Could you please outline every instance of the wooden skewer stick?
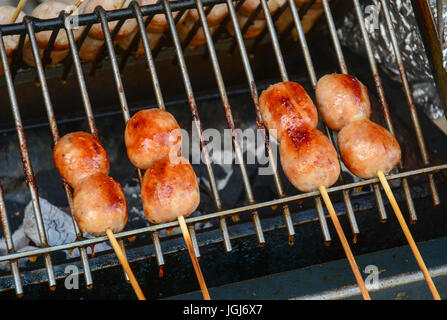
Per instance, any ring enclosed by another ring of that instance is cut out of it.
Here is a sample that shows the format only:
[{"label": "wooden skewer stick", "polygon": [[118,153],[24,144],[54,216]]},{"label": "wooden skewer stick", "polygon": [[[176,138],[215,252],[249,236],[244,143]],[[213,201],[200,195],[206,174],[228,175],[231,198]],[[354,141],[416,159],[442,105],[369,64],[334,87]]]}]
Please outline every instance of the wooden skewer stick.
[{"label": "wooden skewer stick", "polygon": [[69,12],[66,13],[69,15],[71,15],[74,11],[76,9],[85,1],[83,0],[76,0],[72,6],[71,7]]},{"label": "wooden skewer stick", "polygon": [[18,16],[22,10],[25,5],[27,1],[28,0],[20,0],[20,1],[15,10],[12,17],[11,18],[9,22],[9,24],[14,24]]},{"label": "wooden skewer stick", "polygon": [[178,216],[178,220],[184,239],[186,243],[191,260],[198,280],[203,296],[205,300],[210,300],[210,296],[203,276],[199,263],[194,251],[193,245],[191,241],[190,235],[185,220],[183,216]]},{"label": "wooden skewer stick", "polygon": [[378,170],[377,174],[387,196],[393,209],[397,219],[407,240],[415,258],[424,276],[428,286],[435,300],[441,300],[438,292],[429,273],[424,261],[412,236],[410,231],[406,223],[401,211],[393,194],[386,178],[382,170]]},{"label": "wooden skewer stick", "polygon": [[364,300],[371,300],[370,296],[367,290],[363,279],[357,264],[351,250],[338,218],[334,209],[331,201],[325,187],[320,185],[319,190],[325,203],[335,228],[344,250],[352,270],[362,294]]},{"label": "wooden skewer stick", "polygon": [[106,229],[106,233],[113,248],[124,270],[128,276],[131,284],[139,300],[146,300],[146,299],[133,273],[122,251],[120,246],[117,241],[111,229]]}]

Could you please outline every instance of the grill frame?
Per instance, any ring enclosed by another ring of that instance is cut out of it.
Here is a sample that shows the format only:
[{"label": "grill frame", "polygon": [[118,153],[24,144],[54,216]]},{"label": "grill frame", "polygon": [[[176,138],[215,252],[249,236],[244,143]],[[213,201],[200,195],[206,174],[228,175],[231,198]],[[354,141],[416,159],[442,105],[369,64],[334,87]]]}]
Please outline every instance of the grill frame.
[{"label": "grill frame", "polygon": [[[265,241],[260,220],[256,209],[278,205],[282,206],[289,241],[293,243],[294,228],[287,203],[294,201],[314,197],[321,227],[326,244],[332,240],[318,191],[286,196],[276,170],[274,177],[279,199],[260,203],[255,203],[243,162],[239,161],[241,171],[249,205],[227,210],[223,210],[210,163],[206,144],[201,133],[201,124],[183,53],[183,49],[187,46],[187,41],[180,43],[175,28],[176,22],[173,18],[172,11],[180,11],[195,8],[199,9],[200,25],[205,31],[208,50],[217,82],[220,95],[230,129],[235,130],[224,82],[213,43],[216,39],[210,34],[206,20],[207,11],[203,7],[224,3],[228,6],[230,19],[235,29],[236,37],[232,50],[238,45],[254,106],[257,108],[258,92],[243,38],[244,27],[240,28],[237,22],[235,6],[231,0],[191,0],[171,3],[166,0],[161,0],[160,4],[142,7],[133,1],[128,8],[114,11],[106,11],[101,7],[96,8],[95,13],[79,16],[79,24],[90,26],[94,23],[101,23],[105,36],[105,45],[102,52],[107,52],[112,66],[114,77],[125,123],[130,117],[119,69],[124,68],[125,62],[120,68],[114,49],[113,39],[119,30],[119,25],[111,34],[107,22],[121,20],[121,26],[126,18],[136,18],[152,80],[158,106],[164,109],[164,103],[154,61],[160,49],[151,51],[145,29],[145,25],[154,14],[161,13],[167,14],[170,29],[195,125],[201,139],[202,152],[204,156],[217,212],[186,219],[191,235],[197,257],[200,257],[199,244],[195,236],[194,223],[218,218],[227,253],[231,251],[231,243],[225,218],[241,212],[251,212],[259,244],[263,245]],[[26,140],[14,91],[14,78],[18,68],[16,57],[10,69],[8,64],[2,36],[17,34],[21,34],[19,56],[26,36],[30,36],[31,45],[36,62],[38,78],[41,86],[54,143],[59,138],[57,125],[52,108],[51,99],[45,76],[45,66],[58,31],[63,27],[68,35],[72,59],[66,59],[64,74],[68,74],[70,67],[69,60],[74,63],[90,131],[97,137],[97,132],[93,114],[77,49],[83,42],[75,43],[68,16],[63,13],[56,19],[42,21],[27,16],[22,24],[0,26],[0,51],[17,131],[19,137],[26,181],[32,198],[43,248],[21,253],[15,253],[9,229],[8,217],[4,207],[3,191],[0,184],[0,219],[2,223],[9,252],[8,255],[0,257],[0,261],[10,261],[17,296],[24,294],[16,259],[43,254],[50,288],[55,287],[55,278],[50,253],[66,249],[79,248],[87,287],[93,284],[86,250],[86,246],[108,240],[106,236],[93,239],[83,239],[73,218],[73,224],[78,237],[77,241],[70,244],[52,247],[47,247],[44,228],[39,206],[37,189],[26,144]],[[415,175],[428,174],[434,205],[440,204],[432,174],[447,169],[447,164],[431,167],[405,71],[397,45],[393,47],[400,71],[406,96],[425,167],[417,170],[405,171],[403,165],[398,166],[403,172],[387,176],[389,180],[402,179],[402,185],[410,213],[411,220],[415,222],[417,218],[406,178]],[[378,185],[379,180],[375,178],[354,183],[338,185],[327,189],[329,193],[342,192],[353,234],[357,235],[359,231],[347,190],[373,184],[381,220],[386,220],[386,214]],[[365,29],[358,0],[353,0],[367,50],[370,66],[388,128],[393,133],[394,131],[381,81]],[[267,32],[270,36],[277,61],[282,80],[286,81],[288,77],[273,19],[267,9],[267,0],[261,0],[262,11],[264,10],[267,24],[266,31],[254,43],[250,50],[254,50],[256,43],[261,41]],[[164,264],[163,254],[158,234],[159,230],[178,226],[178,222],[173,222],[119,233],[115,236],[120,239],[149,232],[152,236],[157,263],[161,268]],[[293,0],[288,0],[286,5],[290,6],[308,70],[312,85],[316,83],[315,72],[304,34],[301,27],[298,11]],[[323,0],[324,12],[342,73],[348,73],[336,32],[328,0]],[[42,60],[40,58],[34,33],[44,30],[54,30]],[[389,33],[395,45],[395,38],[385,0],[382,0]],[[243,160],[236,137],[233,144],[237,157]],[[65,183],[68,202],[71,204],[71,190]],[[94,61],[90,74],[94,74],[98,61]],[[263,130],[262,120],[258,111],[258,122]],[[332,139],[332,134],[325,125],[326,134]],[[142,176],[138,170],[140,182]]]}]

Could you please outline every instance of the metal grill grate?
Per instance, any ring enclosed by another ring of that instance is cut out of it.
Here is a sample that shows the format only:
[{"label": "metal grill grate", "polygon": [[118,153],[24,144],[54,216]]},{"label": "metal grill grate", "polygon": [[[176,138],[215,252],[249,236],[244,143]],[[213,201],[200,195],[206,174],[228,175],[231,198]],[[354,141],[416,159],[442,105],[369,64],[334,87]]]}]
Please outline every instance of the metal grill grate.
[{"label": "metal grill grate", "polygon": [[[298,12],[294,0],[289,0],[273,15],[269,14],[267,0],[263,0],[244,26],[239,26],[236,14],[244,1],[220,0],[192,0],[173,2],[161,0],[155,5],[141,7],[134,1],[128,8],[109,12],[98,6],[94,13],[80,16],[78,24],[88,26],[76,44],[68,15],[61,13],[58,19],[42,20],[26,17],[22,24],[0,26],[0,52],[12,111],[19,140],[24,172],[32,201],[42,248],[27,252],[15,253],[3,196],[3,190],[0,184],[0,215],[9,254],[0,257],[0,261],[10,261],[17,295],[23,294],[22,282],[17,262],[18,258],[43,255],[50,289],[57,285],[50,254],[61,250],[79,248],[87,287],[93,284],[87,253],[86,246],[106,241],[106,237],[84,240],[74,219],[73,223],[77,236],[77,241],[64,245],[48,247],[38,199],[38,194],[27,146],[14,87],[14,78],[20,66],[20,57],[26,35],[29,36],[42,93],[54,143],[60,138],[45,74],[45,67],[48,63],[53,44],[60,29],[64,29],[68,37],[71,55],[65,62],[62,78],[67,79],[70,68],[74,65],[88,123],[91,133],[97,137],[95,121],[78,52],[92,24],[101,23],[105,38],[105,46],[92,64],[91,75],[95,72],[98,62],[107,54],[110,60],[124,121],[131,118],[120,72],[124,69],[129,56],[141,39],[143,45],[158,107],[164,109],[164,101],[154,60],[161,49],[162,43],[151,51],[145,28],[155,14],[165,13],[169,24],[169,33],[174,46],[184,85],[196,129],[199,134],[202,154],[209,178],[216,211],[197,217],[187,219],[196,254],[199,258],[199,244],[194,233],[194,223],[218,218],[226,251],[230,252],[232,248],[226,218],[242,212],[250,212],[258,241],[261,247],[265,242],[262,226],[257,210],[265,207],[281,205],[290,243],[295,233],[288,202],[313,197],[325,242],[329,243],[331,239],[319,193],[315,191],[291,196],[285,194],[268,141],[265,141],[270,163],[274,164],[273,178],[279,199],[256,204],[243,158],[224,82],[214,44],[219,39],[222,27],[212,36],[205,18],[215,4],[226,3],[230,12],[221,25],[232,22],[235,32],[234,43],[230,50],[239,49],[243,65],[260,129],[264,129],[264,138],[268,137],[258,107],[258,92],[247,52],[253,53],[257,45],[269,34],[282,80],[287,81],[288,75],[281,51],[280,42],[292,29],[296,29],[312,87],[316,84],[317,79],[314,66],[300,20],[314,0]],[[223,208],[210,160],[206,143],[202,133],[202,127],[183,52],[199,27],[203,27],[208,51],[228,125],[233,133],[233,146],[240,169],[248,205],[227,210]],[[415,222],[417,218],[407,178],[416,175],[427,175],[434,206],[439,205],[439,198],[433,174],[441,170],[447,169],[447,165],[431,166],[417,114],[385,0],[381,0],[396,59],[422,159],[425,167],[406,172],[404,164],[400,163],[398,173],[390,175],[389,179],[400,179],[411,220]],[[328,193],[341,192],[353,235],[360,234],[348,190],[372,184],[381,220],[385,221],[387,217],[377,178],[348,184],[340,177],[339,185],[328,189]],[[352,0],[367,51],[370,67],[388,129],[394,134],[394,130],[381,80],[369,41],[360,7],[359,0]],[[114,47],[114,38],[126,19],[136,19],[139,32],[119,62]],[[149,232],[152,237],[157,263],[161,267],[165,264],[158,231],[177,226],[177,221],[123,232],[115,235],[119,239]],[[330,6],[328,0],[322,0],[325,16],[342,74],[348,71],[336,32]],[[176,29],[176,24],[187,9],[196,8],[200,18],[184,41],[180,42]],[[251,48],[247,51],[243,35],[260,11],[265,13],[267,27],[252,43]],[[3,37],[12,34],[21,34],[19,49],[10,67],[7,60]],[[278,35],[275,29],[275,21],[289,7],[294,21],[283,33]],[[44,30],[52,30],[52,36],[41,60],[34,34]],[[68,202],[72,208],[72,195],[69,186],[64,184]],[[114,31],[110,32],[108,25],[109,21],[120,21]],[[325,126],[326,132],[332,143],[334,139],[333,133]],[[172,12],[180,12],[174,20]],[[142,172],[137,170],[141,182]]]}]

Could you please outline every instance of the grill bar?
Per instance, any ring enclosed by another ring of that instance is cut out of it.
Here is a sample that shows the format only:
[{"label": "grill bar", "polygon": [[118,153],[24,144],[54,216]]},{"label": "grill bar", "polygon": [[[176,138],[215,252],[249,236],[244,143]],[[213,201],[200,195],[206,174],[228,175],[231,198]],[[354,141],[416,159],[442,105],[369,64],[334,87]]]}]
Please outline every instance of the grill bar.
[{"label": "grill bar", "polygon": [[[266,26],[261,32],[255,39],[253,43],[248,51],[249,55],[253,54],[256,48],[262,41],[265,37],[267,33],[268,29]],[[288,9],[289,5],[287,2],[279,8],[272,16],[273,23],[274,22],[276,22],[281,15]],[[312,0],[308,2],[311,2],[315,0]]]},{"label": "grill bar", "polygon": [[[310,55],[305,37],[299,17],[299,14],[297,10],[296,5],[293,0],[289,0],[290,8],[301,44],[304,58],[305,58],[312,87],[315,89],[316,83],[316,75],[312,60]],[[287,71],[283,60],[281,51],[273,23],[269,23],[269,18],[270,14],[266,13],[268,27],[276,53],[278,57],[278,63],[280,68],[285,74],[282,75],[283,81],[288,81]],[[347,214],[355,242],[359,233],[360,233],[348,191],[342,191],[343,198]],[[339,161],[341,163],[337,146],[334,142],[333,138],[333,134],[325,124],[323,123],[324,128],[331,143],[336,148]],[[344,184],[343,173],[339,177],[340,184]]]},{"label": "grill bar", "polygon": [[[247,172],[240,143],[241,143],[241,139],[236,130],[230,105],[220,67],[211,34],[208,25],[203,7],[200,0],[196,0],[196,4],[204,32],[208,49],[211,59],[215,76],[218,86],[228,125],[232,133],[232,139],[235,152],[236,160],[239,165],[244,186],[249,204],[254,204],[255,201],[252,189]],[[289,212],[285,211],[284,215],[286,219],[286,223],[289,237],[291,244],[293,241],[293,237],[295,233]],[[259,217],[256,212],[252,212],[253,221],[255,225],[260,225]]]},{"label": "grill bar", "polygon": [[[68,39],[77,76],[78,82],[81,92],[84,108],[86,114],[89,127],[91,132],[95,137],[99,139],[97,129],[95,122],[93,113],[84,78],[76,45],[71,27],[70,18],[63,11],[60,16],[63,20]],[[119,243],[122,249],[123,254],[126,258],[126,252],[124,244],[122,240],[120,240]],[[124,276],[127,282],[130,281],[126,272],[124,272]]]},{"label": "grill bar", "polygon": [[[311,197],[319,196],[318,190],[312,192],[304,193],[264,202],[211,213],[205,215],[184,219],[188,223],[205,222],[223,216],[229,216],[262,208],[266,208],[302,200]],[[0,256],[0,262],[5,261],[9,261],[26,257],[34,256],[84,246],[88,246],[109,240],[106,236],[101,236],[94,238],[88,239],[67,244],[37,249],[23,252]],[[118,239],[127,238],[149,232],[154,232],[159,230],[171,228],[179,226],[177,221],[121,232],[113,235]],[[391,174],[387,176],[388,181],[424,174],[433,173],[447,170],[447,164],[439,165],[395,174]],[[373,179],[363,180],[358,182],[332,187],[327,189],[328,194],[347,190],[351,190],[360,187],[366,186],[379,181],[378,177]]]},{"label": "grill bar", "polygon": [[[120,104],[122,110],[125,123],[130,119],[130,115],[128,109],[127,100],[125,95],[123,86],[115,54],[113,47],[113,42],[105,15],[104,9],[102,7],[98,7],[95,11],[96,11],[100,18],[106,44],[113,69],[114,77],[116,83]],[[159,266],[164,266],[164,261],[163,254],[161,250],[161,246],[158,234],[156,233],[152,233],[152,238],[156,255],[157,262]],[[137,169],[139,180],[141,185],[142,179],[142,173],[140,169]]]},{"label": "grill bar", "polygon": [[[162,0],[171,33],[182,75],[185,88],[193,117],[194,124],[200,139],[200,143],[202,151],[203,159],[207,169],[211,190],[215,201],[216,207],[221,209],[222,205],[219,194],[209,156],[207,144],[203,137],[201,124],[192,88],[182,50],[180,42],[176,31],[171,9],[167,0]],[[259,218],[257,212],[252,212],[255,229],[258,241],[260,245],[264,245],[265,241]]]},{"label": "grill bar", "polygon": [[[240,168],[249,205],[228,210],[223,210],[210,161],[207,146],[201,133],[202,128],[188,72],[182,51],[202,24],[220,95],[230,130],[235,131],[228,97],[213,42],[224,28],[223,24],[212,37],[205,18],[215,4],[226,2],[230,12],[224,23],[231,19],[236,34],[231,51],[238,45],[249,85],[260,129],[264,129],[258,108],[258,94],[244,42],[243,35],[260,11],[264,9],[267,26],[255,40],[250,53],[269,31],[282,80],[288,80],[287,73],[274,24],[276,20],[289,6],[294,20],[287,32],[296,27],[311,82],[314,87],[317,79],[299,17],[304,11],[298,12],[294,1],[290,0],[273,17],[268,11],[267,0],[263,0],[244,26],[240,29],[236,14],[244,0],[234,5],[232,0],[195,0],[170,3],[165,0],[154,5],[141,7],[134,1],[125,9],[107,12],[102,8],[97,8],[94,13],[80,17],[79,24],[88,26],[76,44],[67,15],[61,14],[59,18],[48,20],[34,20],[28,16],[22,24],[1,26],[0,35],[21,34],[18,53],[22,50],[26,34],[30,36],[32,49],[36,60],[37,74],[41,86],[54,143],[60,138],[45,77],[45,66],[48,62],[55,39],[63,24],[69,39],[72,57],[66,60],[62,80],[66,79],[74,61],[90,131],[97,137],[96,127],[77,49],[81,45],[93,23],[101,23],[105,36],[105,45],[92,66],[92,71],[108,50],[124,120],[128,120],[130,116],[119,70],[125,66],[128,56],[136,47],[131,45],[119,68],[113,44],[114,38],[126,20],[136,18],[141,35],[136,34],[136,44],[142,40],[158,106],[164,110],[164,102],[155,68],[154,57],[159,53],[166,38],[167,32],[152,53],[145,28],[155,14],[164,13],[167,17],[196,129],[199,133],[204,158],[217,211],[213,213],[186,219],[196,253],[200,258],[199,247],[195,234],[194,223],[218,218],[227,252],[232,250],[225,217],[251,211],[258,240],[261,246],[265,241],[257,210],[261,208],[282,205],[289,237],[295,233],[287,202],[313,197],[326,245],[330,242],[330,236],[318,191],[286,197],[284,193],[272,151],[269,146],[268,132],[264,130],[267,153],[274,169],[273,175],[279,196],[277,200],[255,203],[242,155],[238,140],[233,134],[233,145]],[[20,145],[27,185],[31,194],[33,206],[43,247],[29,252],[15,253],[9,229],[8,220],[4,206],[3,190],[0,183],[0,217],[4,230],[9,255],[0,257],[0,261],[9,261],[17,292],[23,291],[17,262],[19,258],[43,254],[50,287],[54,286],[55,282],[50,253],[60,250],[75,248],[80,250],[87,286],[91,277],[85,246],[106,241],[106,236],[84,240],[73,218],[77,241],[62,246],[48,247],[32,170],[12,80],[21,62],[17,54],[13,57],[12,72],[7,64],[6,53],[2,40],[0,51]],[[427,173],[434,203],[440,202],[433,176],[435,172],[447,169],[447,165],[431,167],[414,105],[413,100],[386,4],[383,4],[388,31],[391,35],[396,58],[425,168],[404,172],[403,163],[399,164],[400,173],[389,175],[388,179],[400,179],[412,222],[417,221],[407,177]],[[381,217],[386,218],[385,210],[376,178],[348,184],[341,177],[340,186],[329,188],[328,192],[342,192],[353,235],[358,234],[358,228],[349,198],[349,189],[372,185]],[[369,62],[388,129],[394,135],[394,131],[381,81],[365,27],[358,0],[353,0],[367,51]],[[151,233],[158,265],[162,266],[164,262],[158,231],[164,229],[178,226],[177,221],[123,232],[116,235],[121,242],[123,238],[147,232]],[[200,19],[188,35],[189,41],[179,42],[175,26],[183,13],[190,8],[199,10]],[[328,0],[323,0],[325,14],[341,71],[347,73],[347,68],[336,32]],[[34,32],[53,29],[50,41],[41,61]],[[119,20],[118,25],[111,34],[107,22]],[[71,189],[64,184],[68,200],[71,208]],[[330,131],[325,127],[327,135],[333,143]],[[172,15],[172,11],[179,11],[175,20]],[[140,181],[143,174],[138,170]],[[149,17],[143,21],[143,16]]]},{"label": "grill bar", "polygon": [[[45,229],[39,203],[39,198],[36,183],[35,185],[34,175],[27,146],[19,109],[11,75],[7,58],[3,37],[0,43],[0,53],[7,85],[9,97],[17,133],[20,147],[20,151],[26,183],[30,193],[40,242],[42,247],[48,247]],[[50,289],[54,290],[56,285],[52,261],[49,254],[44,254],[44,260]],[[0,30],[0,37],[2,37],[2,33]]]},{"label": "grill bar", "polygon": [[[242,35],[245,35],[248,29],[252,24],[261,11],[262,9],[262,7],[260,3],[257,7],[251,14],[248,18],[243,26],[241,27],[240,28]],[[236,48],[237,43],[237,39],[235,39],[232,45],[228,51],[228,54],[232,54],[233,53],[235,48]],[[238,10],[241,7],[237,7]],[[237,12],[237,10],[234,11]],[[238,26],[239,28],[239,23]],[[236,29],[235,32],[236,34]]]},{"label": "grill bar", "polygon": [[[125,52],[121,60],[119,67],[120,72],[122,72],[123,71],[132,52],[134,52],[138,47],[141,38],[139,33],[136,33],[131,43]],[[155,15],[149,15],[144,22],[144,30],[150,24],[154,16]]]},{"label": "grill bar", "polygon": [[[339,65],[340,69],[343,74],[348,74],[348,69],[344,57],[340,42],[337,35],[334,21],[332,15],[328,0],[322,0],[323,5],[326,18],[329,29]],[[387,215],[383,201],[382,195],[378,184],[373,184],[373,188],[380,217],[381,221],[387,221]]]},{"label": "grill bar", "polygon": [[[44,100],[45,107],[49,122],[54,144],[56,144],[60,137],[52,105],[47,83],[45,78],[43,62],[40,58],[39,52],[31,20],[27,20],[30,37],[29,37],[35,63],[37,70],[37,74]],[[84,271],[86,286],[91,287],[93,283],[86,248],[81,246],[79,249]],[[70,210],[75,233],[78,240],[82,240],[83,237],[73,215],[72,193],[70,188],[64,180],[63,184]]]},{"label": "grill bar", "polygon": [[[359,0],[353,0],[354,5],[356,13],[358,19],[368,58],[370,66],[372,72],[378,95],[381,105],[387,128],[393,136],[395,136],[395,132],[394,128],[389,111],[389,109],[382,83],[381,79],[374,56],[367,32],[362,12],[361,11]],[[410,188],[409,184],[407,179],[402,179],[401,183],[409,212],[411,222],[414,223],[417,221],[417,217],[415,208],[413,200],[411,195]],[[402,159],[398,165],[398,172],[404,170],[404,165]]]},{"label": "grill bar", "polygon": [[[265,147],[269,157],[269,161],[273,170],[273,175],[277,191],[280,198],[286,197],[283,187],[278,174],[276,161],[274,158],[269,142],[269,134],[263,123],[262,117],[261,117],[258,104],[258,95],[256,86],[251,68],[246,49],[245,48],[242,33],[238,23],[235,10],[231,0],[227,0],[227,4],[235,32],[236,38],[249,86],[255,109],[258,125],[263,132],[266,145]],[[324,243],[329,245],[331,238],[325,217],[320,197],[315,198],[315,203],[319,218],[324,238]],[[283,210],[286,220],[290,218],[290,210],[288,206],[284,204]]]},{"label": "grill bar", "polygon": [[[196,21],[195,22],[192,29],[189,31],[186,37],[181,44],[182,49],[186,48],[192,40],[196,34],[200,27],[200,19]],[[205,16],[207,17],[208,15],[214,7],[214,5],[209,5],[205,10]],[[197,6],[197,1],[196,4]]]},{"label": "grill bar", "polygon": [[[430,166],[430,160],[419,121],[411,90],[406,72],[398,45],[397,40],[391,20],[390,14],[388,10],[388,5],[385,1],[381,0],[386,22],[387,28],[391,38],[393,49],[400,74],[411,117],[422,159],[425,166]],[[440,204],[440,200],[433,174],[428,174],[428,180],[432,196],[433,203],[436,207]]]},{"label": "grill bar", "polygon": [[[0,218],[5,238],[6,247],[9,255],[15,253],[9,221],[7,214],[4,196],[4,191],[2,185],[0,181]],[[10,265],[14,281],[16,295],[20,297],[23,295],[23,287],[21,279],[17,260],[10,260]]]},{"label": "grill bar", "polygon": [[[143,19],[142,15],[141,10],[137,3],[133,2],[132,6],[136,16],[138,26],[140,30],[140,33],[148,64],[151,75],[158,106],[162,109],[166,109],[164,103],[158,78],[154,61],[151,51],[147,34],[145,31],[145,27],[143,24]],[[231,243],[226,221],[224,217],[220,217],[219,220],[219,224],[222,232],[223,240],[226,252],[230,252],[232,249]],[[197,241],[193,241],[193,246],[194,246],[197,257],[200,257],[199,247]],[[189,229],[192,239],[196,239],[195,231],[193,227],[190,226]],[[176,18],[178,18],[184,12],[179,12]],[[217,207],[219,211],[223,208]],[[174,20],[175,25],[178,21]]]}]

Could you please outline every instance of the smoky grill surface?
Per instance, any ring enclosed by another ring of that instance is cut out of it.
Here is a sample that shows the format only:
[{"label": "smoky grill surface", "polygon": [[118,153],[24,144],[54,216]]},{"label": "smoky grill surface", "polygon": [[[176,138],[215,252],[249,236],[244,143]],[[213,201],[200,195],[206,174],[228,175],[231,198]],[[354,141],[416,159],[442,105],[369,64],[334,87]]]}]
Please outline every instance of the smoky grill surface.
[{"label": "smoky grill surface", "polygon": [[[224,34],[191,53],[187,42],[180,43],[172,19],[163,43],[136,61],[132,59],[130,51],[115,50],[113,39],[118,30],[110,33],[107,21],[137,19],[143,42],[147,42],[144,24],[153,14],[197,8],[205,15],[214,4],[223,3],[233,7],[225,23],[236,21],[235,13],[242,2],[205,0],[168,3],[163,1],[156,5],[141,8],[134,2],[126,9],[108,12],[98,7],[95,13],[78,17],[80,25],[102,24],[106,42],[100,58],[91,64],[80,63],[71,29],[66,29],[72,49],[70,55],[60,67],[45,70],[45,56],[36,69],[22,70],[18,59],[14,59],[10,69],[6,67],[0,93],[10,97],[12,111],[0,120],[3,128],[0,143],[4,156],[0,161],[5,208],[1,218],[7,245],[12,234],[21,225],[26,209],[34,216],[36,241],[30,243],[32,250],[16,254],[10,245],[0,261],[5,267],[0,281],[1,291],[14,288],[19,296],[23,290],[22,284],[43,283],[35,292],[43,292],[42,287],[56,285],[56,280],[64,277],[63,266],[74,262],[83,270],[86,288],[93,284],[97,293],[106,288],[92,280],[92,271],[96,271],[100,283],[124,277],[115,269],[105,276],[104,269],[117,264],[104,242],[106,238],[84,239],[74,223],[70,227],[69,189],[65,189],[52,162],[52,143],[67,132],[83,130],[97,133],[111,159],[111,175],[124,186],[129,208],[129,222],[118,238],[125,239],[130,261],[135,261],[138,270],[135,274],[144,278],[154,297],[164,297],[195,290],[195,283],[179,270],[179,264],[189,268],[178,233],[168,231],[178,223],[149,226],[144,218],[139,193],[139,173],[128,162],[122,137],[126,121],[137,110],[148,107],[166,107],[189,133],[215,127],[221,132],[227,128],[256,128],[263,123],[255,109],[258,94],[271,83],[288,80],[299,81],[312,96],[316,77],[331,72],[352,73],[368,86],[373,108],[372,120],[392,129],[403,148],[403,165],[393,172],[395,180],[393,184],[404,208],[410,203],[408,215],[411,221],[418,221],[417,239],[430,239],[446,234],[441,209],[433,209],[433,216],[426,217],[422,205],[432,201],[437,205],[446,195],[435,181],[432,174],[445,169],[446,153],[441,147],[445,137],[421,114],[419,120],[409,91],[379,75],[373,60],[368,61],[339,46],[332,13],[328,1],[323,1],[324,14],[308,45],[302,33],[298,32],[299,43],[290,38],[290,31],[299,26],[292,23],[283,34],[275,33],[274,22],[293,2],[288,0],[276,15],[267,15],[267,28],[255,39],[243,42],[240,33],[234,37]],[[327,224],[322,204],[317,192],[298,194],[286,179],[280,167],[277,176],[258,176],[257,165],[246,164],[225,166],[201,164],[193,166],[201,185],[201,203],[198,210],[187,222],[201,263],[211,286],[341,258],[337,240],[329,249],[321,245],[335,240],[333,228]],[[402,238],[396,235],[397,226],[392,219],[385,225],[379,224],[391,211],[383,200],[376,180],[362,182],[345,172],[330,194],[338,212],[343,213],[342,222],[345,230],[362,239],[354,249],[356,254],[404,244]],[[25,23],[0,27],[0,36],[15,34],[28,35],[35,50],[34,34],[39,31],[64,29],[64,20],[70,18],[61,14],[60,18],[43,21],[25,19]],[[47,220],[39,196],[64,211],[65,226],[58,229],[57,220]],[[50,227],[64,236],[68,231],[74,239],[46,248],[52,239],[47,233]],[[320,122],[320,129],[335,141],[336,136]],[[223,266],[232,270],[230,275],[219,276]],[[240,222],[236,223],[229,217],[241,213]],[[126,289],[119,294],[123,299],[132,295]],[[269,262],[265,269],[258,265],[278,258],[278,263]],[[5,62],[5,48],[0,44],[0,54]],[[90,245],[95,245],[97,254],[92,258]],[[204,142],[202,151],[205,157],[210,157]],[[233,252],[239,252],[241,259],[235,262]],[[269,142],[264,148],[275,148],[275,143]],[[166,273],[163,278],[156,278],[163,269]],[[303,16],[309,7],[299,10]],[[298,11],[291,6],[292,13],[298,15]],[[39,256],[35,263],[27,260]],[[25,258],[17,265],[16,258]],[[290,256],[292,262],[280,257]],[[88,290],[80,294],[89,296]],[[51,41],[46,54],[51,51]]]}]

